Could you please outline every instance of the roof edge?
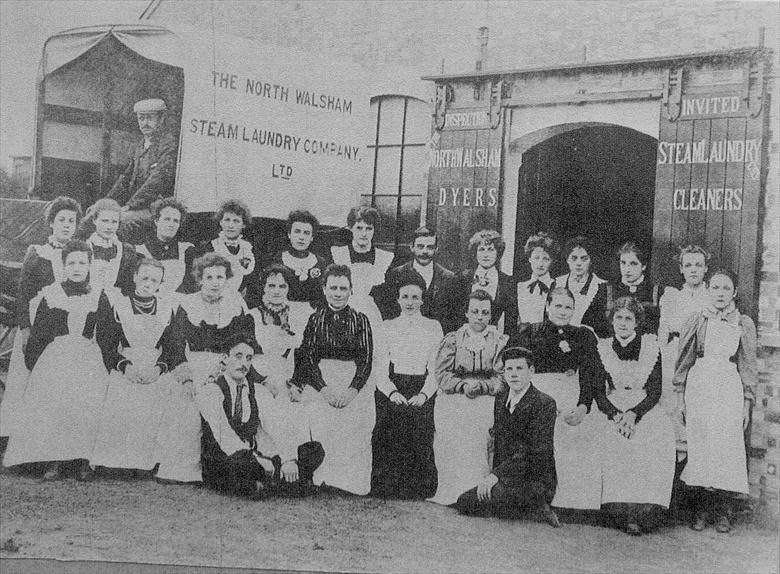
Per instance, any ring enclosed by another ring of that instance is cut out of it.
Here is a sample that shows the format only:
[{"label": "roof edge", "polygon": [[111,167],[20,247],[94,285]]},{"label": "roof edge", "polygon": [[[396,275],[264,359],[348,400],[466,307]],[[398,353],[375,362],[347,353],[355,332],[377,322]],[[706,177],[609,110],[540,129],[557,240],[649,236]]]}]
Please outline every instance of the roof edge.
[{"label": "roof edge", "polygon": [[771,53],[771,49],[759,46],[752,46],[723,50],[653,57],[595,62],[585,62],[569,64],[562,64],[516,69],[477,71],[462,73],[442,74],[422,76],[421,79],[428,81],[482,79],[518,75],[523,75],[559,71],[568,71],[631,66],[720,57],[740,58],[758,53],[767,54]]}]

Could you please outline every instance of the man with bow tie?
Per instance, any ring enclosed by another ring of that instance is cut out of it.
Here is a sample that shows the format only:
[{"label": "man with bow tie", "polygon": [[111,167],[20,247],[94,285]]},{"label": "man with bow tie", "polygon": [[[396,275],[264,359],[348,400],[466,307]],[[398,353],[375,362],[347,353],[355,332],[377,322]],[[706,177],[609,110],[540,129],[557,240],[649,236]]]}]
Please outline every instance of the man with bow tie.
[{"label": "man with bow tie", "polygon": [[257,346],[252,335],[237,333],[226,342],[223,358],[224,373],[212,378],[198,393],[196,398],[202,419],[201,459],[204,484],[219,491],[258,499],[268,494],[305,495],[313,492],[312,475],[325,457],[320,443],[307,440],[303,428],[297,429],[302,432],[290,432],[282,436],[271,436],[263,426],[262,422],[273,407],[273,398],[258,379],[259,375],[250,368]]},{"label": "man with bow tie", "polygon": [[490,432],[494,442],[493,470],[475,487],[462,494],[456,504],[459,513],[470,515],[488,514],[503,517],[515,517],[527,512],[538,512],[544,520],[554,527],[559,527],[558,518],[549,506],[555,493],[557,483],[554,456],[554,430],[557,411],[555,400],[536,389],[530,382],[534,371],[532,351],[521,347],[511,347],[503,351],[503,379],[507,386],[496,396],[494,408],[494,425]]}]

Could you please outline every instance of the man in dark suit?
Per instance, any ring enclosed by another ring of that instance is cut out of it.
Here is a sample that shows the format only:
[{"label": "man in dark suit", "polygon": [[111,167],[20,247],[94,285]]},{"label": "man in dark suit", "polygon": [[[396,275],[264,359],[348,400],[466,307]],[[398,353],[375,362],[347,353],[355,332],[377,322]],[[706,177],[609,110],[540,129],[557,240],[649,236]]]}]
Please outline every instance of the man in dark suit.
[{"label": "man in dark suit", "polygon": [[136,147],[130,161],[109,192],[108,197],[115,200],[123,206],[119,234],[122,239],[131,243],[142,243],[145,239],[143,231],[149,231],[151,219],[150,205],[156,200],[173,195],[178,148],[176,139],[164,129],[167,110],[164,100],[155,98],[138,101],[133,107],[143,139]]},{"label": "man in dark suit", "polygon": [[273,436],[262,426],[262,420],[274,404],[273,398],[261,383],[259,376],[251,367],[257,345],[252,334],[237,333],[226,342],[223,358],[224,373],[211,379],[197,394],[196,399],[202,418],[201,459],[204,484],[209,487],[222,492],[255,498],[268,494],[299,496],[313,493],[312,478],[314,472],[324,459],[324,452],[320,442],[300,442],[305,439],[303,433],[287,432]]},{"label": "man in dark suit", "polygon": [[557,412],[556,403],[552,398],[536,389],[531,383],[531,377],[534,371],[531,351],[521,347],[511,347],[503,351],[504,370],[503,377],[508,386],[495,398],[493,435],[494,443],[493,470],[480,484],[460,496],[456,504],[459,514],[490,514],[502,517],[513,517],[529,511],[537,511],[550,524],[555,527],[559,526],[558,518],[549,506],[554,496],[557,483],[553,445],[554,429]]},{"label": "man in dark suit", "polygon": [[421,310],[421,314],[427,318],[437,320],[441,323],[444,333],[449,332],[452,321],[449,317],[450,311],[446,304],[444,295],[448,289],[455,274],[434,261],[438,246],[436,233],[425,227],[420,227],[415,232],[411,247],[413,259],[406,263],[391,269],[388,273],[386,280],[386,291],[382,308],[383,318],[387,319],[394,318],[400,315],[400,310],[395,296],[397,280],[410,270],[414,270],[422,276],[426,284]]}]

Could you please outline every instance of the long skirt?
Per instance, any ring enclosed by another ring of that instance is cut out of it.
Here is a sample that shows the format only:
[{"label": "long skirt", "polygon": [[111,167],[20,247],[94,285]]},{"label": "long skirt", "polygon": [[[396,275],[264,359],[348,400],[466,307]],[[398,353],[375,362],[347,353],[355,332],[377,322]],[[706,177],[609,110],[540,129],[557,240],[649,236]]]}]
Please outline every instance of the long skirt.
[{"label": "long skirt", "polygon": [[555,498],[552,503],[555,507],[581,509],[599,509],[601,504],[602,460],[603,455],[602,438],[605,433],[606,419],[594,409],[586,415],[579,425],[568,425],[563,416],[577,405],[580,388],[578,374],[554,373],[536,373],[533,378],[533,385],[556,400],[558,412],[555,427],[554,442],[557,477],[558,481]]},{"label": "long skirt", "polygon": [[0,405],[0,437],[7,437],[13,435],[20,418],[21,406],[27,386],[30,373],[26,368],[21,338],[17,330],[13,344],[5,388]]},{"label": "long skirt", "polygon": [[20,408],[18,421],[9,441],[3,462],[5,466],[32,462],[89,459],[93,453],[102,406],[106,393],[108,377],[98,345],[79,335],[64,335],[56,338],[42,353],[30,375]]},{"label": "long skirt", "polygon": [[[158,433],[156,459],[160,464],[156,476],[160,479],[178,482],[198,482],[202,481],[201,464],[201,437],[202,431],[200,413],[195,400],[186,394],[184,385],[178,383],[173,375],[169,374],[165,376],[168,391],[164,399],[162,418]],[[220,360],[220,354],[208,352],[189,352],[187,358],[193,377],[193,385],[196,392],[207,380],[208,375],[214,372]]]},{"label": "long skirt", "polygon": [[[607,424],[603,441],[604,454],[603,467],[602,503],[646,503],[655,504],[668,508],[670,500],[675,468],[675,439],[670,419],[663,409],[657,406],[644,415],[635,428],[633,435],[628,439],[619,434],[614,424]],[[639,403],[646,395],[645,390],[617,390],[609,396],[610,401],[621,410],[629,409]]]},{"label": "long skirt", "polygon": [[706,356],[698,359],[689,372],[685,392],[687,441],[688,445],[688,460],[680,479],[690,486],[710,487],[733,492],[748,493],[745,444],[742,425],[743,391],[741,380],[735,365],[725,358],[710,358]]},{"label": "long skirt", "polygon": [[[376,411],[376,424],[372,438],[373,460],[372,483],[372,494],[377,496],[407,498],[428,498],[436,492],[437,479],[433,448],[435,395],[420,407],[395,404],[378,389],[375,393]],[[408,399],[417,394],[425,383],[426,375],[413,375],[391,374],[391,379],[400,393]]]},{"label": "long skirt", "polygon": [[[325,453],[324,461],[314,473],[313,482],[318,486],[324,483],[354,494],[365,495],[370,491],[372,460],[371,439],[375,418],[373,385],[370,378],[352,402],[347,406],[339,409],[331,406],[310,386],[306,387],[303,394],[309,412],[310,432],[313,440],[321,443]],[[356,371],[355,362],[326,359],[319,362],[319,366],[324,380],[328,387],[337,392],[348,388]]]},{"label": "long skirt", "polygon": [[662,408],[668,415],[671,421],[676,441],[676,447],[677,451],[683,452],[687,450],[686,429],[678,419],[676,415],[677,405],[677,394],[674,390],[672,382],[675,371],[676,362],[678,357],[678,350],[679,337],[675,336],[667,345],[662,344],[661,349],[662,371],[662,394],[658,406]]},{"label": "long skirt", "polygon": [[[151,384],[132,384],[120,371],[113,371],[109,377],[108,390],[102,413],[95,449],[91,460],[92,464],[115,468],[150,470],[155,466],[156,443],[162,415],[162,410],[171,389],[163,376]],[[160,352],[152,348],[135,347],[123,350],[123,354],[137,367],[142,369],[154,366]]]},{"label": "long skirt", "polygon": [[493,423],[494,396],[481,396],[471,399],[462,394],[445,394],[439,393],[434,409],[435,431],[433,446],[438,477],[438,487],[435,495],[429,501],[444,505],[454,504],[460,495],[472,488],[490,473],[488,454],[489,430]]}]

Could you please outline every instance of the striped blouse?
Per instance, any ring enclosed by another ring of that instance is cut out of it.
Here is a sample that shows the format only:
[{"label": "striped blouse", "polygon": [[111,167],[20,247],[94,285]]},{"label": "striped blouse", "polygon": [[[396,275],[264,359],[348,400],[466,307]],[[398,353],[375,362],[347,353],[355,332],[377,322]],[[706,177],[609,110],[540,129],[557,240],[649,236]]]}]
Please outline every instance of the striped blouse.
[{"label": "striped blouse", "polygon": [[310,316],[303,337],[303,343],[296,353],[296,370],[293,380],[300,388],[307,384],[319,391],[326,385],[319,368],[319,362],[324,359],[331,359],[355,362],[356,371],[350,386],[359,391],[366,383],[371,373],[373,354],[373,342],[370,324],[366,316],[348,306],[336,312],[327,306],[318,309]]}]

